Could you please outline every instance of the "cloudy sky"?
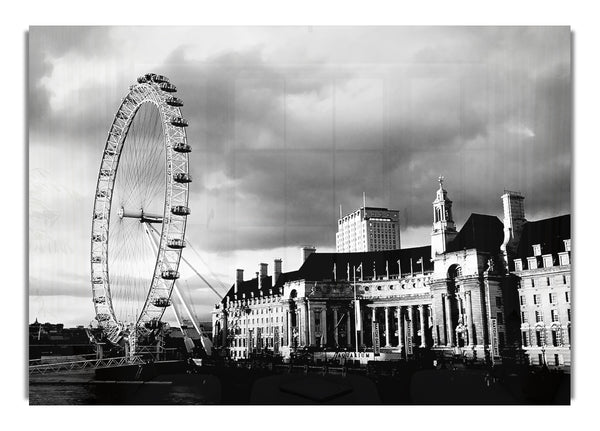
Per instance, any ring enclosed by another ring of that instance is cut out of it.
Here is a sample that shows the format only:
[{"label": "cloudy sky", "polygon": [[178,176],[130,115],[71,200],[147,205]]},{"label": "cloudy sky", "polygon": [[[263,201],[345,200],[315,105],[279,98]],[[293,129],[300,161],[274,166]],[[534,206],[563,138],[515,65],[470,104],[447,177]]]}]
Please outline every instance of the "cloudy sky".
[{"label": "cloudy sky", "polygon": [[[284,272],[300,266],[300,245],[313,244],[321,251],[333,251],[340,204],[345,213],[360,207],[364,191],[369,204],[401,210],[402,246],[428,245],[433,201],[439,175],[444,175],[459,229],[471,212],[501,215],[500,196],[505,188],[525,193],[526,217],[531,220],[571,212],[571,71],[570,33],[567,27],[487,27],[210,27],[200,28],[106,27],[33,27],[29,34],[29,319],[87,325],[94,316],[89,277],[89,243],[93,197],[101,155],[110,125],[122,98],[139,75],[149,71],[169,76],[185,103],[183,114],[189,120],[188,141],[193,147],[190,169],[192,176],[188,238],[201,255],[185,254],[221,293],[233,282],[236,267],[244,268],[249,278],[261,263],[282,257]],[[200,318],[204,320],[218,297],[190,272],[183,268],[184,284]]]}]

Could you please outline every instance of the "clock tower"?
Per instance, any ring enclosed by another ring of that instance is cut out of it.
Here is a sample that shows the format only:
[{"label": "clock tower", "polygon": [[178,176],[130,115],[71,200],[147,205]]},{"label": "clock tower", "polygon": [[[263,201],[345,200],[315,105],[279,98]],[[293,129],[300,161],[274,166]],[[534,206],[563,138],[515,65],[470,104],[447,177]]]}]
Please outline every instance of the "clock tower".
[{"label": "clock tower", "polygon": [[447,196],[447,192],[443,187],[444,176],[440,176],[438,180],[439,182],[439,188],[436,193],[436,198],[433,204],[433,226],[431,236],[431,252],[433,260],[439,254],[443,254],[446,250],[448,243],[456,237],[457,233],[452,214],[452,201]]}]

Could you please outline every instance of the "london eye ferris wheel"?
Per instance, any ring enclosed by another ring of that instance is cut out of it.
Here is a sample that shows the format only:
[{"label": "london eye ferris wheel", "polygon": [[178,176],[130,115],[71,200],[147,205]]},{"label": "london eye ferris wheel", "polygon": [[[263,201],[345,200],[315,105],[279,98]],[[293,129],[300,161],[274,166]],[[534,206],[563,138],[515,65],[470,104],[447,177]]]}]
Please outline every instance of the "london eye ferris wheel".
[{"label": "london eye ferris wheel", "polygon": [[133,353],[138,337],[157,327],[167,307],[171,305],[171,296],[175,282],[178,278],[182,249],[186,246],[185,236],[187,216],[191,213],[188,204],[188,190],[191,179],[188,168],[188,158],[191,148],[187,143],[185,128],[188,124],[181,114],[182,100],[172,95],[177,89],[166,77],[150,73],[140,77],[123,100],[114,117],[103,152],[96,187],[92,221],[91,244],[91,273],[92,295],[97,321],[109,340],[114,343],[125,340]]}]

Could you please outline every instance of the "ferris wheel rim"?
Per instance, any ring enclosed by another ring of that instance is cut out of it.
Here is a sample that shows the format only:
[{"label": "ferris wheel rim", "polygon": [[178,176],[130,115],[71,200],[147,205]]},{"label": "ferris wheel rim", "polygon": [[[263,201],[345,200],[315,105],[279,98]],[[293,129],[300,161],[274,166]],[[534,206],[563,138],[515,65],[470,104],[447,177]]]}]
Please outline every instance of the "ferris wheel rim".
[{"label": "ferris wheel rim", "polygon": [[190,149],[185,130],[187,123],[182,117],[180,107],[184,104],[181,100],[170,96],[175,87],[164,77],[148,74],[130,87],[129,91],[122,101],[115,115],[105,144],[97,180],[92,218],[91,250],[90,254],[91,268],[92,297],[99,326],[103,328],[112,342],[118,340],[126,330],[126,322],[121,322],[116,315],[110,288],[109,249],[110,217],[113,206],[114,189],[119,167],[119,163],[132,124],[140,108],[147,103],[152,103],[158,111],[162,128],[165,153],[165,166],[164,170],[165,188],[161,232],[157,247],[155,263],[150,284],[142,310],[136,317],[135,322],[128,322],[138,329],[148,322],[161,319],[165,311],[165,305],[155,305],[152,300],[166,297],[170,298],[178,271],[183,247],[169,247],[172,241],[176,244],[184,244],[187,221],[190,179],[188,154]]}]

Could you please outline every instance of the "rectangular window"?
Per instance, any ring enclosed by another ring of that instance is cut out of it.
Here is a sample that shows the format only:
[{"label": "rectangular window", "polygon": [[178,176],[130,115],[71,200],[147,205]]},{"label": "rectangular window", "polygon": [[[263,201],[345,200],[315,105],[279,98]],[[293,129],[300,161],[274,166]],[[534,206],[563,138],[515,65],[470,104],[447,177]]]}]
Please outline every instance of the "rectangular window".
[{"label": "rectangular window", "polygon": [[556,303],[556,294],[554,293],[549,293],[549,302],[552,304]]},{"label": "rectangular window", "polygon": [[505,336],[504,332],[500,332],[498,333],[499,343],[499,348],[504,348],[505,344]]},{"label": "rectangular window", "polygon": [[570,262],[569,255],[568,253],[559,253],[559,258],[560,264],[561,266],[568,265],[569,265]]},{"label": "rectangular window", "polygon": [[541,246],[540,244],[536,244],[532,246],[533,248],[533,252],[534,256],[540,256],[541,254]]},{"label": "rectangular window", "polygon": [[526,305],[526,300],[525,296],[520,296],[520,305]]},{"label": "rectangular window", "polygon": [[530,287],[535,287],[534,279],[532,279],[534,278],[530,279]]},{"label": "rectangular window", "polygon": [[521,312],[521,319],[522,323],[526,323],[528,322],[527,315],[525,312]]},{"label": "rectangular window", "polygon": [[558,354],[554,354],[554,361],[556,366],[559,366],[560,364],[559,356]]},{"label": "rectangular window", "polygon": [[552,255],[544,255],[543,258],[543,264],[545,268],[548,268],[553,266],[553,260]]},{"label": "rectangular window", "polygon": [[502,305],[502,297],[496,297],[495,300],[496,301],[496,305],[497,307],[501,307]]},{"label": "rectangular window", "polygon": [[518,259],[514,260],[515,267],[515,271],[522,271],[523,267],[522,261],[521,259]]},{"label": "rectangular window", "polygon": [[570,308],[568,309],[567,310],[568,321],[571,321],[571,312]]},{"label": "rectangular window", "polygon": [[541,347],[543,342],[543,335],[541,330],[536,330],[536,346]]},{"label": "rectangular window", "polygon": [[541,296],[538,294],[534,294],[533,297],[533,303],[536,305],[540,305],[541,303]]},{"label": "rectangular window", "polygon": [[542,322],[543,322],[543,313],[541,311],[537,310],[536,312],[535,310],[536,321],[537,323]]},{"label": "rectangular window", "polygon": [[538,265],[537,264],[537,258],[535,257],[528,257],[527,260],[528,265],[528,269],[537,269]]},{"label": "rectangular window", "polygon": [[565,292],[565,299],[568,304],[569,301],[569,292]]},{"label": "rectangular window", "polygon": [[497,323],[500,324],[504,324],[503,319],[503,313],[501,312],[497,312]]},{"label": "rectangular window", "polygon": [[553,322],[557,322],[559,319],[558,311],[553,309],[552,311],[551,309],[551,318]]},{"label": "rectangular window", "polygon": [[558,333],[556,330],[552,330],[552,345],[555,347],[559,346]]},{"label": "rectangular window", "polygon": [[523,347],[528,347],[528,331],[522,331],[522,343]]}]

